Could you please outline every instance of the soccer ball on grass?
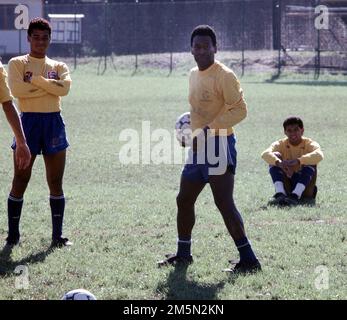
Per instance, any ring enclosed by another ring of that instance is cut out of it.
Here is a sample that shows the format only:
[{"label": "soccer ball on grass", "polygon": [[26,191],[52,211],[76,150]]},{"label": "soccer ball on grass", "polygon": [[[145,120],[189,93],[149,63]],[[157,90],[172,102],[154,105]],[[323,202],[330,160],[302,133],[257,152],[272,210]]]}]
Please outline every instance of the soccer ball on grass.
[{"label": "soccer ball on grass", "polygon": [[76,290],[72,290],[64,294],[62,300],[97,300],[95,296],[90,292],[88,290],[82,289],[74,289]]}]

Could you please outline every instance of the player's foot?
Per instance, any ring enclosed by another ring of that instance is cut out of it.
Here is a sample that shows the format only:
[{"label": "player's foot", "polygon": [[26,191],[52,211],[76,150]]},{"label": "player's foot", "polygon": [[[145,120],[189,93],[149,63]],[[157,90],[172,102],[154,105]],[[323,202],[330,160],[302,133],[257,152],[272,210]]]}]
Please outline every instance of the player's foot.
[{"label": "player's foot", "polygon": [[191,255],[187,257],[182,257],[178,256],[175,254],[166,254],[165,257],[167,257],[163,260],[157,262],[159,268],[162,267],[172,265],[176,266],[177,265],[188,265],[192,263],[193,263],[193,258]]},{"label": "player's foot", "polygon": [[234,274],[241,274],[254,273],[258,272],[262,270],[260,262],[257,260],[253,262],[243,261],[242,260],[237,262],[235,261],[229,261],[230,263],[235,265],[235,267],[226,269],[223,271],[227,272],[230,272]]},{"label": "player's foot", "polygon": [[15,246],[20,244],[20,242],[19,238],[9,237],[6,238],[5,246],[13,248]]},{"label": "player's foot", "polygon": [[274,205],[283,205],[287,204],[285,202],[286,195],[280,192],[278,192],[278,194],[277,192],[269,202],[269,204]]},{"label": "player's foot", "polygon": [[299,197],[296,194],[292,193],[290,195],[285,198],[285,204],[288,205],[298,205],[299,201]]},{"label": "player's foot", "polygon": [[312,198],[315,199],[318,191],[317,185],[316,187],[315,185]]},{"label": "player's foot", "polygon": [[59,237],[61,238],[53,239],[51,243],[51,248],[55,248],[68,247],[73,245],[73,243],[67,238]]}]

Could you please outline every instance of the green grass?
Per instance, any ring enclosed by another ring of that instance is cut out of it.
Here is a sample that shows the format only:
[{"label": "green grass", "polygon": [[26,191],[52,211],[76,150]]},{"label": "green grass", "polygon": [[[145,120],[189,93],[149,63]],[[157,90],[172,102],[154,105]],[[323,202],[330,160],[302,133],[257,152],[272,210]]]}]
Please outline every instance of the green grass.
[{"label": "green grass", "polygon": [[[177,116],[188,109],[187,76],[178,71],[169,78],[162,74],[141,72],[133,76],[123,70],[116,72],[108,70],[103,76],[97,76],[95,67],[81,66],[72,74],[73,84],[70,94],[63,99],[63,113],[70,142],[64,185],[67,200],[64,233],[76,244],[70,249],[48,250],[51,231],[48,195],[42,158],[38,157],[25,198],[21,224],[22,244],[9,255],[0,252],[0,299],[60,299],[65,291],[82,287],[94,293],[98,299],[342,299],[346,299],[346,218],[347,198],[344,166],[347,155],[345,127],[347,93],[345,80],[338,78],[320,81],[313,85],[300,77],[284,78],[274,83],[263,82],[268,76],[248,76],[241,80],[249,108],[249,117],[236,127],[238,142],[238,165],[235,190],[235,200],[243,216],[249,238],[263,265],[263,272],[256,275],[233,277],[221,272],[230,257],[237,258],[237,251],[214,204],[208,185],[197,201],[197,219],[193,234],[193,252],[196,262],[186,270],[157,269],[156,261],[176,249],[176,211],[175,198],[178,190],[181,165],[122,165],[117,157],[123,144],[118,138],[122,129],[129,128],[140,130],[142,121],[151,121],[151,129],[163,128],[171,131]],[[326,159],[319,165],[318,186],[319,190],[316,205],[282,209],[266,206],[274,191],[266,167],[259,154],[273,141],[282,137],[282,121],[288,114],[298,114],[304,119],[306,135],[321,143]],[[11,133],[1,113],[0,204],[0,241],[5,241],[7,227],[6,203],[12,177],[12,164],[10,148]],[[29,288],[20,290],[14,286],[18,276],[13,272],[17,265],[27,265],[29,272]],[[321,291],[315,288],[316,268],[321,265],[326,266],[329,273],[329,288]]]}]

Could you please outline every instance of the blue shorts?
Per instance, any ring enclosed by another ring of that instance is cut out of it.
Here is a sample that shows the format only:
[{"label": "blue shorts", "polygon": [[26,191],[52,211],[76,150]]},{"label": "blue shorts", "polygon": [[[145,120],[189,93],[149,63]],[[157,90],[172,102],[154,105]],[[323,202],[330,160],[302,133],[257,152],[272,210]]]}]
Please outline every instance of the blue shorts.
[{"label": "blue shorts", "polygon": [[228,170],[235,174],[237,162],[237,152],[235,147],[236,141],[234,134],[227,136],[217,136],[209,137],[205,146],[205,150],[194,153],[191,148],[188,153],[188,158],[182,172],[182,176],[191,181],[195,181],[209,183],[209,175],[222,175]]},{"label": "blue shorts", "polygon": [[[33,155],[44,154],[53,154],[66,149],[69,145],[66,135],[65,129],[65,125],[60,112],[45,113],[29,112],[23,112],[21,116],[22,125],[29,149]],[[11,147],[12,149],[16,148],[15,138]]]}]

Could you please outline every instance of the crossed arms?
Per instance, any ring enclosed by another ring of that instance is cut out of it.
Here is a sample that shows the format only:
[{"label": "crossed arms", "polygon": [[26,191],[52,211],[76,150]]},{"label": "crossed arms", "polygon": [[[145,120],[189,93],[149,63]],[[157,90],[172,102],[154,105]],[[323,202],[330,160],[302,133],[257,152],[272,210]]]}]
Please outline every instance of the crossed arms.
[{"label": "crossed arms", "polygon": [[63,64],[58,65],[57,70],[58,79],[47,79],[42,76],[31,76],[24,73],[24,64],[19,61],[10,61],[8,67],[9,75],[8,79],[12,94],[17,98],[34,98],[41,97],[45,95],[50,94],[56,96],[63,96],[67,95],[70,89],[71,84],[71,80],[67,66]]}]

